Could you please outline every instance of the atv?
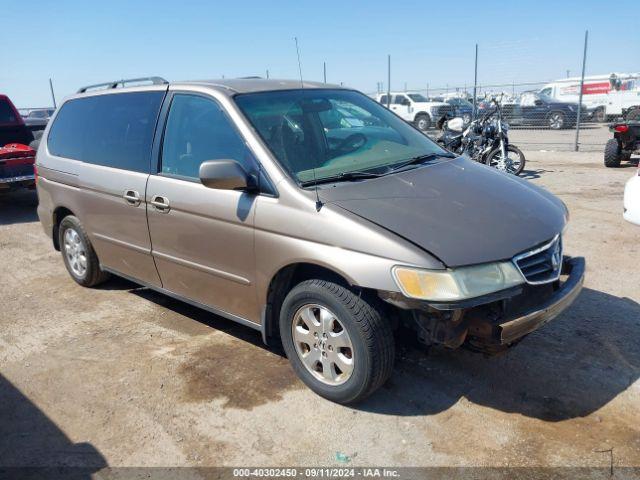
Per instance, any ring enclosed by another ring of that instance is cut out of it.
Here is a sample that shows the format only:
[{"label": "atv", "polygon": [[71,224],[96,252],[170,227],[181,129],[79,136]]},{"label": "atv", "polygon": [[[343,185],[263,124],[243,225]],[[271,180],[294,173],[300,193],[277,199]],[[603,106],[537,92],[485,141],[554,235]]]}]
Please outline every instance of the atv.
[{"label": "atv", "polygon": [[640,151],[640,120],[629,120],[611,123],[609,126],[610,131],[614,133],[614,138],[608,140],[605,146],[604,153],[604,163],[606,167],[619,167],[622,161],[630,161],[632,154]]}]

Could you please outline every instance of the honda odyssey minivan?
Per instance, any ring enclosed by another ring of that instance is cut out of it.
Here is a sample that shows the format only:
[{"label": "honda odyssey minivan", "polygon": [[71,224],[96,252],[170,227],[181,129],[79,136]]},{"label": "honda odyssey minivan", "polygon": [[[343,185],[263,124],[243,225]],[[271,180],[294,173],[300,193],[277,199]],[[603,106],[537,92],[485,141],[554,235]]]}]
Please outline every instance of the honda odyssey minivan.
[{"label": "honda odyssey minivan", "polygon": [[37,156],[38,215],[73,280],[85,287],[95,287],[112,275],[120,276],[260,331],[266,344],[281,344],[296,373],[315,392],[338,403],[356,402],[376,390],[393,374],[394,336],[399,328],[413,333],[423,345],[466,346],[485,353],[501,352],[559,314],[579,295],[585,268],[584,258],[563,256],[563,232],[569,218],[562,201],[539,187],[450,153],[368,96],[350,89],[310,82],[249,79],[172,83],[153,77],[84,88],[63,102],[46,128]]}]

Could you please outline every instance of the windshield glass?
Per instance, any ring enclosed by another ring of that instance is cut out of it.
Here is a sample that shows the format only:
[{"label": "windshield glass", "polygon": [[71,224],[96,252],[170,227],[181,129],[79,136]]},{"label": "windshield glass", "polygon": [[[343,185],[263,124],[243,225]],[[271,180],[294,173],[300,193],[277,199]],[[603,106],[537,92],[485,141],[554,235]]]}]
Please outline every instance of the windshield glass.
[{"label": "windshield glass", "polygon": [[432,141],[379,104],[363,94],[347,90],[313,89],[253,93],[237,95],[235,101],[281,164],[298,182],[307,182],[314,179],[319,180],[351,172],[388,173],[393,166],[417,156],[447,153]]},{"label": "windshield glass", "polygon": [[428,102],[429,100],[427,98],[420,94],[413,94],[411,93],[407,95],[415,102]]}]

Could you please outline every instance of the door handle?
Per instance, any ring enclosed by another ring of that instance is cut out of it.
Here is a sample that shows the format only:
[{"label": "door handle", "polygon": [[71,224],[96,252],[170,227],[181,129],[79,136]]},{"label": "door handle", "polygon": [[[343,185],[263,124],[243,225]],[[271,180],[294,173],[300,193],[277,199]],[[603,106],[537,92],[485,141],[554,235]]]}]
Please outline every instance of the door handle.
[{"label": "door handle", "polygon": [[158,195],[154,195],[150,203],[155,209],[161,213],[167,213],[170,211],[170,207],[169,200],[165,197]]},{"label": "door handle", "polygon": [[127,204],[136,207],[140,205],[141,204],[141,200],[140,196],[138,192],[133,190],[126,190],[123,194],[123,198]]}]

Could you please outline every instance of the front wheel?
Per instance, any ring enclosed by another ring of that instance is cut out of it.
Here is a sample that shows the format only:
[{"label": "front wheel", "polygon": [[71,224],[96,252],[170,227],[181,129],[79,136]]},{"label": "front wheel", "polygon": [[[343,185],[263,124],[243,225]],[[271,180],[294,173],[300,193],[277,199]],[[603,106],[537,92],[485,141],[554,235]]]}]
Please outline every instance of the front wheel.
[{"label": "front wheel", "polygon": [[490,166],[504,172],[515,175],[519,175],[523,171],[525,164],[525,156],[518,148],[512,145],[507,145],[506,158],[503,158],[501,148],[497,147],[488,154],[485,161],[486,165]]},{"label": "front wheel", "polygon": [[291,290],[283,302],[279,321],[280,333],[285,352],[295,372],[309,388],[321,396],[341,404],[353,403],[362,400],[382,385],[392,374],[395,351],[393,332],[387,319],[383,318],[374,298],[369,300],[340,285],[325,280],[315,279],[302,282]]}]

